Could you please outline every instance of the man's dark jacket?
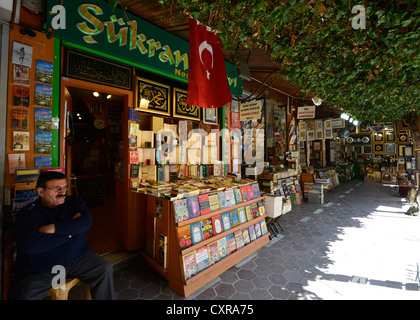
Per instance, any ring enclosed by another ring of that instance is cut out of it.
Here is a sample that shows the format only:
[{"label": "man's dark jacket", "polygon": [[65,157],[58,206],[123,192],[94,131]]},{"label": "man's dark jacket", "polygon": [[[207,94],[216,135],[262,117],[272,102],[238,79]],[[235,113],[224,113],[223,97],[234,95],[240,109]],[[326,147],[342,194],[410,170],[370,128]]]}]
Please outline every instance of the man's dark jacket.
[{"label": "man's dark jacket", "polygon": [[[86,256],[90,252],[90,248],[87,243],[85,233],[91,226],[92,220],[90,213],[81,199],[71,196],[67,196],[64,203],[54,208],[50,208],[43,205],[40,198],[20,210],[16,216],[14,231],[14,236],[17,247],[17,254],[14,269],[15,274],[46,272],[51,272],[52,267],[56,265],[61,265],[67,267],[76,263]],[[50,224],[54,222],[56,230],[54,234],[45,234],[38,231],[39,227]],[[82,215],[78,218],[72,219],[78,213]]]}]

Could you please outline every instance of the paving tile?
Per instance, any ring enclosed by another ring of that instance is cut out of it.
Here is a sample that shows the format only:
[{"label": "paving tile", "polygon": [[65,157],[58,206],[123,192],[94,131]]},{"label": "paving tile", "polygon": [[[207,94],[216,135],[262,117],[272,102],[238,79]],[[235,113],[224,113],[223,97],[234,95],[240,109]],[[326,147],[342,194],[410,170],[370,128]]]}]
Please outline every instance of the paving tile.
[{"label": "paving tile", "polygon": [[[407,205],[398,195],[395,189],[379,184],[361,181],[350,181],[341,185],[328,193],[330,203],[322,205],[303,203],[279,219],[284,230],[275,239],[247,259],[219,275],[218,280],[210,283],[190,296],[186,300],[257,300],[305,300],[352,299],[365,297],[367,292],[376,292],[375,297],[394,299],[418,299],[420,288],[416,276],[416,265],[420,263],[418,232],[420,228],[420,217],[411,217],[404,215]],[[145,261],[140,257],[134,265],[114,273],[114,284],[118,300],[144,299],[149,300],[183,300],[185,299],[169,288],[167,281],[152,269],[147,267]],[[83,299],[82,290],[78,289],[70,292],[70,299]]]}]

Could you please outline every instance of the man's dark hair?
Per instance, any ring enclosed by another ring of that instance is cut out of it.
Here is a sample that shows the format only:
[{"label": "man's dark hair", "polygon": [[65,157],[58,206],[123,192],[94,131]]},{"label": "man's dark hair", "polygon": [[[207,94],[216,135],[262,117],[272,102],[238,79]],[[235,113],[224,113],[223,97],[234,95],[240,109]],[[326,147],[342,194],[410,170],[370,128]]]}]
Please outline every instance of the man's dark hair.
[{"label": "man's dark hair", "polygon": [[36,188],[40,188],[38,187],[44,188],[46,187],[46,183],[51,180],[60,179],[66,179],[66,177],[63,173],[54,171],[47,171],[40,174],[37,180],[37,183]]}]

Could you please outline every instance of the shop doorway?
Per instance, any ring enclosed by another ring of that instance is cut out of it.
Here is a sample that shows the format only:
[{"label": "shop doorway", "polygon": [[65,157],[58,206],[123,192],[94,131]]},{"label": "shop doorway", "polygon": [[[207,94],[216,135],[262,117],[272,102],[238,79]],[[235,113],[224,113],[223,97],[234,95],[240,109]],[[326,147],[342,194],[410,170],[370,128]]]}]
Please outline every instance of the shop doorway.
[{"label": "shop doorway", "polygon": [[115,165],[119,160],[119,153],[122,136],[122,123],[124,107],[124,97],[99,90],[96,92],[93,84],[91,90],[67,86],[71,108],[68,104],[68,120],[70,131],[67,132],[67,156],[70,164],[68,172],[71,176],[72,194],[76,195],[82,199],[92,214],[93,221],[91,229],[86,233],[92,251],[103,254],[117,250],[122,248],[122,243],[118,240],[116,224],[117,217],[116,186]]}]

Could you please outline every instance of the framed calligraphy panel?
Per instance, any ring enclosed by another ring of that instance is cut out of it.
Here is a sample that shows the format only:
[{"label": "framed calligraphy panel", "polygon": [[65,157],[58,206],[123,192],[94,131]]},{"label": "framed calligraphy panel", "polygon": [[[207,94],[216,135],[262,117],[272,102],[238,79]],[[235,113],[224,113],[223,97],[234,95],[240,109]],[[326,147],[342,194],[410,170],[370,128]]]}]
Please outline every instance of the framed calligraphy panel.
[{"label": "framed calligraphy panel", "polygon": [[147,112],[169,116],[170,116],[169,100],[170,86],[139,77],[136,77],[135,92],[135,109],[143,112]]},{"label": "framed calligraphy panel", "polygon": [[201,120],[200,107],[187,104],[187,91],[176,88],[173,88],[173,117],[181,118],[200,121]]},{"label": "framed calligraphy panel", "polygon": [[129,90],[131,89],[131,80],[132,76],[131,72],[131,68],[126,67],[104,60],[103,58],[99,59],[77,52],[70,50],[66,50],[65,57],[64,76],[97,83]]},{"label": "framed calligraphy panel", "polygon": [[203,123],[207,124],[216,125],[218,124],[218,108],[203,108]]}]

